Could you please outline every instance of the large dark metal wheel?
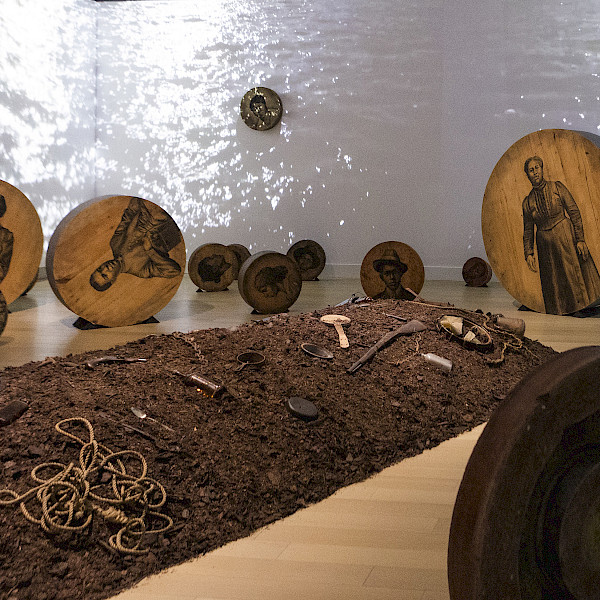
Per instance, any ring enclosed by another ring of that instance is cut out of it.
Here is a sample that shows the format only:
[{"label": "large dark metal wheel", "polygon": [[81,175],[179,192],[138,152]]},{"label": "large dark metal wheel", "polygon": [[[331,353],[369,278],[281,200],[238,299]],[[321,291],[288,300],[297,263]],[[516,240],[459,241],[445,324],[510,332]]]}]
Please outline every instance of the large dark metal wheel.
[{"label": "large dark metal wheel", "polygon": [[448,553],[448,577],[451,600],[600,600],[600,345],[574,349],[560,354],[537,369],[518,384],[493,414],[481,435],[468,462],[456,500],[450,531]]}]

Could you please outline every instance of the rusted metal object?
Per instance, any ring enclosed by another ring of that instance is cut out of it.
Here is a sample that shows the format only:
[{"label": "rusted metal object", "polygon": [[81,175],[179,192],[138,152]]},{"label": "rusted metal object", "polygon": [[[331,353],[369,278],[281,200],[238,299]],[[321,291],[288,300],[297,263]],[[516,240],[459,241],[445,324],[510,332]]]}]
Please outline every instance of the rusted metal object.
[{"label": "rusted metal object", "polygon": [[347,369],[347,373],[354,373],[373,357],[378,351],[398,337],[404,335],[409,335],[416,332],[424,331],[426,327],[423,323],[417,320],[411,320],[400,327],[389,332],[382,337],[376,344],[372,346],[352,365]]},{"label": "rusted metal object", "polygon": [[211,398],[218,398],[223,395],[226,391],[225,387],[210,380],[200,375],[195,374],[187,375],[173,369],[172,372],[182,378],[185,384],[196,388],[198,391]]},{"label": "rusted metal object", "polygon": [[476,445],[465,470],[454,508],[448,546],[448,580],[451,600],[594,600],[600,598],[600,456],[600,345],[566,351],[541,366],[520,382],[494,412]]},{"label": "rusted metal object", "polygon": [[93,369],[100,364],[117,363],[126,363],[143,362],[147,362],[147,359],[131,357],[123,357],[125,358],[114,356],[106,356],[102,357],[96,358],[86,361],[85,366],[90,369]]}]

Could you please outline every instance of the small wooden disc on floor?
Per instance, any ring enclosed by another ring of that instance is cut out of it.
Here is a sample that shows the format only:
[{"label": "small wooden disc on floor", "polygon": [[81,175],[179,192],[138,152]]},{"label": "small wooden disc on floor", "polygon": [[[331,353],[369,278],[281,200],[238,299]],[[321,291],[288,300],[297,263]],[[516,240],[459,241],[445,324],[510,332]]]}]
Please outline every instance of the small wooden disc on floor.
[{"label": "small wooden disc on floor", "polygon": [[243,244],[233,243],[226,246],[231,249],[235,254],[237,258],[237,265],[235,271],[235,279],[238,280],[239,271],[244,263],[251,255],[250,251]]},{"label": "small wooden disc on floor", "polygon": [[424,267],[421,259],[415,250],[405,243],[394,241],[387,241],[378,244],[369,250],[362,262],[360,272],[361,284],[366,294],[374,299],[389,299],[414,300],[414,295],[407,291],[407,287],[418,295],[423,287],[425,279]]},{"label": "small wooden disc on floor", "polygon": [[485,190],[482,207],[482,235],[488,259],[494,272],[504,287],[512,296],[529,309],[550,314],[570,314],[596,304],[600,299],[600,148],[578,132],[559,129],[548,129],[534,132],[515,142],[501,157],[492,171]]},{"label": "small wooden disc on floor", "polygon": [[472,257],[465,262],[462,269],[462,276],[467,286],[472,287],[482,287],[487,285],[492,276],[492,271],[491,267],[484,259],[477,257]]},{"label": "small wooden disc on floor", "polygon": [[0,180],[0,289],[8,305],[23,294],[30,284],[37,276],[43,253],[43,234],[40,219],[35,208],[29,200],[20,190],[6,182]]},{"label": "small wooden disc on floor", "polygon": [[66,215],[56,229],[50,241],[46,257],[47,276],[51,287],[58,299],[71,311],[92,324],[109,327],[123,326],[143,322],[156,314],[170,301],[182,281],[186,264],[185,244],[179,228],[165,210],[150,201],[130,196],[107,196],[85,202]]},{"label": "small wooden disc on floor", "polygon": [[300,240],[292,245],[287,252],[287,256],[296,262],[301,274],[302,280],[305,281],[315,280],[325,267],[326,259],[325,251],[316,241],[310,240]]},{"label": "small wooden disc on floor", "polygon": [[232,249],[222,244],[216,243],[209,243],[199,246],[192,254],[188,262],[188,272],[192,281],[199,289],[210,292],[226,290],[230,284],[234,281],[238,260],[236,255]]},{"label": "small wooden disc on floor", "polygon": [[547,361],[522,379],[493,413],[477,442],[466,467],[455,502],[448,543],[448,581],[451,600],[497,600],[504,597],[519,600],[597,600],[600,596],[600,546],[599,542],[600,504],[598,492],[600,481],[600,398],[597,383],[600,379],[600,346],[570,349]]},{"label": "small wooden disc on floor", "polygon": [[287,256],[277,252],[269,251],[264,251],[255,254],[245,261],[240,271],[238,279],[238,287],[243,300],[259,313],[267,314],[284,312],[296,301],[301,291],[302,283],[300,272],[295,262]]}]

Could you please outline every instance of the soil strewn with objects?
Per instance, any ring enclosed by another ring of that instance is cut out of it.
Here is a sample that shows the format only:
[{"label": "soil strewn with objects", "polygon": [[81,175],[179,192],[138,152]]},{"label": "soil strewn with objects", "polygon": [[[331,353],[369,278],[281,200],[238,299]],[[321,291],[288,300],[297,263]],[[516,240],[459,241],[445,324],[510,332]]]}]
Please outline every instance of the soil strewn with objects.
[{"label": "soil strewn with objects", "polygon": [[[215,329],[151,336],[109,350],[59,357],[3,369],[0,379],[0,410],[14,400],[24,400],[30,407],[15,421],[0,428],[0,490],[0,503],[0,599],[105,599],[158,571],[203,554],[329,496],[339,488],[366,479],[390,465],[417,454],[486,421],[499,402],[523,376],[556,353],[538,342],[498,330],[485,313],[404,301],[384,300],[349,304],[300,315],[279,314],[230,329]],[[436,329],[435,322],[443,313],[463,316],[489,329],[495,346],[488,353],[470,349]],[[404,323],[390,315],[420,320],[427,329],[397,338],[351,375],[346,370],[384,335]],[[352,320],[345,328],[350,348],[340,348],[337,331],[319,320],[326,313],[343,314]],[[286,405],[289,397],[301,397],[313,403],[318,417],[309,421],[294,415]],[[227,389],[211,398],[180,375],[197,374]],[[236,356],[252,350],[266,356],[263,365],[241,367]],[[322,346],[334,355],[331,359],[314,358],[301,349],[303,342]],[[428,352],[452,361],[449,373],[422,358]],[[71,483],[47,483],[70,465]],[[85,363],[106,356],[144,361]],[[149,417],[140,420],[130,407],[142,408]],[[18,507],[21,498],[30,521]]]}]

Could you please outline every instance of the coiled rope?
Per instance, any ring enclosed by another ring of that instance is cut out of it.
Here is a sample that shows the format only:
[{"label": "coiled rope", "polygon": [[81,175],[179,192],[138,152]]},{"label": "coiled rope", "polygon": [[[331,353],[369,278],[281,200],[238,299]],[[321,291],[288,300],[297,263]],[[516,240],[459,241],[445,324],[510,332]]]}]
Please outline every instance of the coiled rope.
[{"label": "coiled rope", "polygon": [[[108,544],[118,552],[126,554],[144,554],[150,550],[141,546],[144,535],[163,533],[173,526],[171,517],[158,512],[166,502],[166,491],[158,481],[147,477],[147,464],[143,454],[130,450],[115,452],[96,441],[93,428],[88,419],[75,417],[62,420],[55,425],[56,431],[81,445],[78,464],[72,462],[67,465],[55,462],[47,462],[34,467],[30,474],[37,486],[20,495],[11,489],[0,489],[0,506],[18,506],[27,520],[40,526],[44,532],[53,535],[64,533],[75,534],[90,531],[95,513],[110,522],[122,526],[117,533],[109,537]],[[83,426],[88,432],[88,442],[64,427]],[[40,516],[34,516],[27,505],[36,499],[41,511]],[[148,521],[153,521],[157,526],[149,529]],[[131,462],[137,465],[132,471]]]}]

